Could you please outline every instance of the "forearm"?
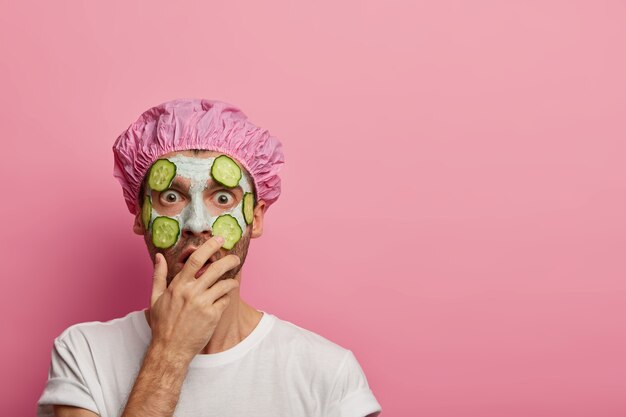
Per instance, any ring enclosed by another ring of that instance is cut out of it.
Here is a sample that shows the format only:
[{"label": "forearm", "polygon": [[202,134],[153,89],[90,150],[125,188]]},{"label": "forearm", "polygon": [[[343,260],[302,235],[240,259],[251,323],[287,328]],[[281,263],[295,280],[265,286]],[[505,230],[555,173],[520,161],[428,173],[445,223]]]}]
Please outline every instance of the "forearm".
[{"label": "forearm", "polygon": [[169,354],[168,350],[158,346],[150,345],[144,357],[142,365],[128,399],[122,417],[172,417],[181,392],[182,385],[188,370],[189,361]]}]

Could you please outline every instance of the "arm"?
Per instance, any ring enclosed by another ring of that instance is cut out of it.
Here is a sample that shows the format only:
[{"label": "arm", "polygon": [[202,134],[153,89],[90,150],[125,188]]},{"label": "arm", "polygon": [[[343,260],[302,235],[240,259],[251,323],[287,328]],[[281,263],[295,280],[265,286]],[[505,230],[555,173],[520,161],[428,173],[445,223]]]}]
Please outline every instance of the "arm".
[{"label": "arm", "polygon": [[148,416],[161,417],[172,417],[181,392],[182,385],[188,370],[189,360],[178,359],[168,354],[166,350],[156,345],[151,345],[148,349],[141,368],[131,392],[122,417]]},{"label": "arm", "polygon": [[195,274],[221,246],[223,238],[212,238],[199,247],[189,258],[181,271],[174,278],[168,288],[166,283],[167,267],[165,258],[160,254],[156,254],[156,260],[149,322],[153,337],[144,357],[143,362],[128,399],[122,417],[172,417],[180,396],[183,383],[187,374],[189,365],[195,356],[209,341],[230,299],[228,293],[239,286],[238,281],[231,279],[216,281],[226,272],[240,264],[240,259],[234,255],[228,255],[212,263],[202,275],[196,279]]},{"label": "arm", "polygon": [[[152,332],[152,340],[145,353],[142,364],[128,398],[121,417],[172,417],[191,361],[208,343],[223,313],[230,301],[229,292],[239,286],[238,280],[232,279],[218,280],[224,273],[240,264],[240,259],[235,255],[227,255],[212,263],[198,279],[194,277],[211,255],[221,248],[224,239],[212,238],[205,242],[190,256],[182,270],[176,275],[168,287],[166,283],[167,269],[166,260],[161,254],[157,254],[154,275],[149,322]],[[98,415],[83,408],[55,405],[55,417],[92,417]]]},{"label": "arm", "polygon": [[[189,362],[175,358],[160,347],[151,344],[146,353],[142,365],[130,394],[122,417],[140,416],[169,417],[173,415],[188,368]],[[64,405],[54,405],[54,417],[98,417],[98,414],[83,408]]]}]

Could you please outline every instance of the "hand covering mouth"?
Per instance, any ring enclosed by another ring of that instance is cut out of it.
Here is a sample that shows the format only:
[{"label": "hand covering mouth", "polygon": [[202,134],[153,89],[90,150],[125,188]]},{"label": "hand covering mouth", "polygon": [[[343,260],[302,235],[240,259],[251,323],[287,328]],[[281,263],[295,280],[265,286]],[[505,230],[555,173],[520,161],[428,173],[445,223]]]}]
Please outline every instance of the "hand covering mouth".
[{"label": "hand covering mouth", "polygon": [[[181,255],[179,259],[179,263],[185,264],[191,255],[198,247],[190,247],[186,249],[185,249]],[[205,262],[203,266],[205,266],[218,260],[217,256],[219,254],[215,253]]]}]

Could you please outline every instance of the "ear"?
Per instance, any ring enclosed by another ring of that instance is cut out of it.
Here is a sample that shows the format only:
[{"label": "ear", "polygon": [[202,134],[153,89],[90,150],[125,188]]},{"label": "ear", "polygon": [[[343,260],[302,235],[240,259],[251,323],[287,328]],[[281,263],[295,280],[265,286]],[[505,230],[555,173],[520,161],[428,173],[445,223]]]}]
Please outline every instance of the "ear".
[{"label": "ear", "polygon": [[135,217],[133,227],[133,232],[139,235],[144,235],[145,233],[145,229],[142,220],[141,215],[141,211],[135,215]]},{"label": "ear", "polygon": [[254,214],[252,226],[251,238],[256,238],[261,236],[263,232],[263,219],[266,208],[266,204],[264,200],[259,200],[254,209]]}]

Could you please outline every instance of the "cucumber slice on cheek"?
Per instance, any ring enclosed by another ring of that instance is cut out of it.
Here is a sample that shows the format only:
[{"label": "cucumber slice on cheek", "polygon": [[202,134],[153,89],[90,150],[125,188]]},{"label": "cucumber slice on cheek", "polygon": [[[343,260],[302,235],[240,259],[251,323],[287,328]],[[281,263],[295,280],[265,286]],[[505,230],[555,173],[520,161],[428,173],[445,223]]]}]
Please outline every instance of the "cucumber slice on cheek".
[{"label": "cucumber slice on cheek", "polygon": [[242,209],[243,214],[246,224],[251,224],[253,220],[253,214],[254,198],[253,193],[245,193],[243,200],[243,204]]},{"label": "cucumber slice on cheek", "polygon": [[172,246],[177,242],[180,231],[178,220],[163,216],[155,218],[152,224],[152,241],[155,247],[165,249]]},{"label": "cucumber slice on cheek", "polygon": [[224,237],[224,242],[222,246],[225,249],[229,250],[233,248],[235,244],[239,241],[242,235],[242,230],[236,218],[229,214],[225,214],[218,217],[212,225],[212,230],[214,235],[218,235]]},{"label": "cucumber slice on cheek", "polygon": [[150,197],[146,195],[144,198],[144,200],[142,208],[142,219],[144,227],[146,231],[149,229],[151,217],[152,206]]}]

